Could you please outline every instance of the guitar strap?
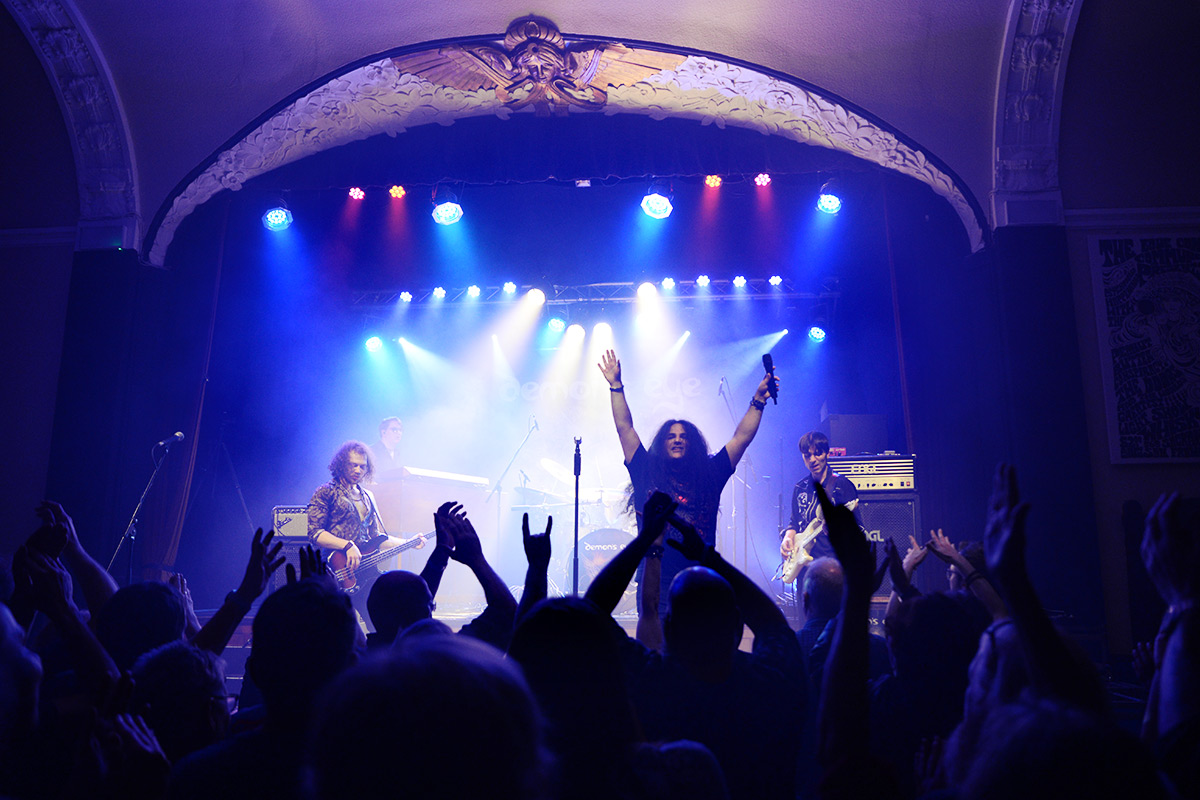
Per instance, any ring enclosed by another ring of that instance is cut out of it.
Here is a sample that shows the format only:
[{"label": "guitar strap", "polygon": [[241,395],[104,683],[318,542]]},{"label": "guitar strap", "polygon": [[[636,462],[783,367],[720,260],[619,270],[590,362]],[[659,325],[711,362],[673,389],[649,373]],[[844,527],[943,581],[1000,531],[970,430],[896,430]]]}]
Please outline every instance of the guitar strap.
[{"label": "guitar strap", "polygon": [[369,519],[373,516],[377,522],[380,532],[385,535],[389,535],[381,516],[378,512],[372,493],[364,487],[362,487],[363,495],[368,505],[369,511],[367,524],[369,528]]}]

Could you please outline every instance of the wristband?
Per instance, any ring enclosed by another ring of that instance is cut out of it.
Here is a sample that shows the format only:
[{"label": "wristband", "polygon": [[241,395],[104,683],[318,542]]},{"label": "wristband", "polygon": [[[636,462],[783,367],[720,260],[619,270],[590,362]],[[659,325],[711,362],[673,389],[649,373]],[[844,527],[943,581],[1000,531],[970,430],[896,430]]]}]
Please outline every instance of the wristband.
[{"label": "wristband", "polygon": [[750,402],[750,406],[760,411],[764,410],[766,405],[765,401],[759,401],[756,397],[752,397]]},{"label": "wristband", "polygon": [[347,544],[341,549],[341,552],[346,553],[351,547],[355,546],[355,542],[353,540],[349,540]]},{"label": "wristband", "polygon": [[623,393],[623,386],[614,388],[610,386],[610,392],[617,393]]}]

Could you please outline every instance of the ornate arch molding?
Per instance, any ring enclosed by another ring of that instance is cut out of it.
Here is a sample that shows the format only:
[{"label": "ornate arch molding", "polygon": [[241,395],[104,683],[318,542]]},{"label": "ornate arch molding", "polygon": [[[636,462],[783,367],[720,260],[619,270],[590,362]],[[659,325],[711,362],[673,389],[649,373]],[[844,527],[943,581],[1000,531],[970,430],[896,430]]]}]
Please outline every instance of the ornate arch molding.
[{"label": "ornate arch molding", "polygon": [[1012,0],[999,78],[995,138],[996,159],[993,183],[992,212],[997,227],[1013,224],[1064,224],[1063,204],[1058,176],[1058,152],[1061,103],[1069,51],[1082,0]]},{"label": "ornate arch molding", "polygon": [[90,35],[69,4],[50,0],[6,0],[7,7],[37,53],[56,93],[67,125],[75,160],[80,212],[76,241],[77,249],[124,247],[136,248],[141,240],[135,181],[135,169],[127,127],[108,69]]},{"label": "ornate arch molding", "polygon": [[719,126],[733,125],[840,151],[916,179],[947,200],[959,215],[974,251],[985,245],[986,230],[983,212],[969,191],[947,167],[894,129],[836,97],[793,78],[713,56],[642,43],[629,45],[583,36],[566,40],[546,19],[522,18],[511,23],[505,36],[427,44],[364,61],[345,72],[314,84],[274,109],[225,146],[181,184],[156,215],[148,236],[148,261],[162,266],[176,229],[191,212],[223,189],[237,190],[254,177],[318,152],[383,133],[394,136],[411,127],[430,123],[451,124],[460,118],[493,115],[505,120],[513,113],[564,114],[569,113],[642,114],[658,120],[676,116]]}]

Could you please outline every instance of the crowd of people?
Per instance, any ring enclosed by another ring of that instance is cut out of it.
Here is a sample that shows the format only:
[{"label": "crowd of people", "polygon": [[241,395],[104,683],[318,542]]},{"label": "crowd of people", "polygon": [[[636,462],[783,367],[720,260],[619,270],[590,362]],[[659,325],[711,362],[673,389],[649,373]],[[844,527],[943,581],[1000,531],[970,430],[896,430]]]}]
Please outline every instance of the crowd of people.
[{"label": "crowd of people", "polygon": [[[1185,526],[1175,494],[1161,499],[1147,516],[1142,551],[1145,565],[1168,608],[1156,641],[1141,653],[1153,675],[1141,737],[1115,723],[1096,667],[1050,622],[1025,571],[1026,515],[1012,467],[1000,466],[981,546],[958,549],[942,534],[902,555],[892,546],[877,560],[852,514],[816,486],[834,556],[817,559],[804,573],[802,595],[807,622],[795,632],[773,600],[712,548],[661,491],[646,501],[639,535],[600,572],[583,597],[546,597],[552,532],[522,531],[529,572],[519,604],[490,568],[465,510],[450,502],[435,511],[436,547],[422,575],[388,571],[371,587],[368,606],[376,631],[365,639],[349,599],[333,579],[319,550],[309,548],[257,610],[242,702],[226,688],[221,650],[283,563],[271,533],[254,535],[243,580],[206,624],[198,625],[183,578],[118,587],[81,546],[70,517],[55,503],[42,506],[43,523],[12,559],[12,581],[0,611],[0,798],[354,798],[385,797],[625,798],[1197,797],[1200,791],[1199,530]],[[670,583],[662,616],[655,601],[644,604],[638,639],[627,635],[611,615],[634,574],[663,541],[689,563]],[[456,632],[433,616],[439,575],[453,560],[477,575],[489,603],[482,615]],[[922,594],[907,579],[925,555],[941,558],[961,574],[955,588]],[[868,633],[868,605],[886,569],[895,589],[882,641]],[[754,635],[750,652],[739,649],[745,625]]]},{"label": "crowd of people", "polygon": [[[553,521],[540,533],[522,521],[527,573],[519,599],[493,571],[464,507],[450,500],[434,511],[435,544],[422,572],[387,571],[371,583],[358,612],[319,545],[353,557],[362,529],[319,526],[296,564],[285,564],[272,532],[254,534],[242,582],[201,626],[183,576],[119,587],[82,546],[70,516],[55,502],[40,507],[41,524],[14,556],[0,607],[0,798],[256,798],[489,798],[542,800],[876,798],[1200,798],[1200,529],[1183,519],[1178,495],[1163,496],[1146,517],[1141,557],[1167,608],[1156,640],[1137,652],[1150,687],[1140,736],[1116,723],[1097,667],[1054,624],[1041,605],[1025,565],[1028,504],[1021,502],[1014,467],[999,465],[980,542],[954,544],[940,530],[902,554],[890,541],[877,555],[850,508],[830,498],[819,442],[808,441],[814,478],[803,487],[819,508],[829,552],[806,565],[798,586],[806,620],[796,632],[772,597],[715,551],[706,504],[754,436],[770,386],[766,377],[729,445],[709,457],[698,432],[672,420],[646,452],[632,427],[618,362],[609,353],[600,367],[612,390],[614,417],[636,489],[644,492],[637,535],[595,576],[583,597],[548,597]],[[439,583],[452,562],[470,571],[482,586],[487,608],[457,632],[434,616]],[[349,446],[331,464],[330,506],[365,522],[370,498],[353,490],[368,471],[361,449]],[[221,652],[255,605],[243,691],[229,692]],[[644,586],[636,635],[626,633],[612,614],[637,574]],[[910,578],[927,556],[947,562],[950,580],[945,591],[918,591]],[[882,637],[868,631],[870,604],[886,572],[893,587]],[[364,635],[358,614],[367,615],[374,632]],[[700,492],[685,482],[689,474],[701,475]],[[802,527],[793,517],[788,552]],[[281,568],[287,582],[266,593]]]}]

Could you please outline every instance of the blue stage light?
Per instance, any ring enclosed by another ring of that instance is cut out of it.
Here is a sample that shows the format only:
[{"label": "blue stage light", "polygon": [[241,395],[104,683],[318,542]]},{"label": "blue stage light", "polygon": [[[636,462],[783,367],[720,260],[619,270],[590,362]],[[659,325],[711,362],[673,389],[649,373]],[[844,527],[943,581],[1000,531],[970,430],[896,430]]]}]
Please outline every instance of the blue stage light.
[{"label": "blue stage light", "polygon": [[673,209],[672,204],[673,192],[667,183],[657,181],[652,183],[641,202],[641,207],[645,214],[655,219],[663,219],[671,215]]},{"label": "blue stage light", "polygon": [[777,287],[782,284],[782,280],[781,276],[774,275],[769,278],[769,284],[772,286]]},{"label": "blue stage light", "polygon": [[827,335],[825,330],[819,326],[813,325],[808,330],[808,337],[815,342],[823,342],[826,338]]},{"label": "blue stage light", "polygon": [[368,352],[375,353],[380,351],[384,345],[379,336],[372,336],[365,341],[365,346]]},{"label": "blue stage light", "polygon": [[478,298],[481,292],[480,288],[476,285],[472,285],[468,287],[467,292],[468,297],[474,298]]},{"label": "blue stage light", "polygon": [[661,280],[661,287],[665,290],[673,290],[676,286],[676,281],[672,278],[668,277]]},{"label": "blue stage light", "polygon": [[442,225],[449,225],[459,222],[463,216],[463,211],[459,203],[449,202],[436,205],[431,215],[436,223]]},{"label": "blue stage light", "polygon": [[743,275],[739,275],[734,277],[732,282],[733,286],[740,289],[746,287],[746,279]]},{"label": "blue stage light", "polygon": [[819,197],[817,205],[817,209],[827,214],[836,214],[840,211],[841,205],[841,199],[835,195],[822,193]]},{"label": "blue stage light", "polygon": [[697,286],[701,288],[707,288],[710,284],[710,279],[708,275],[702,275],[698,276],[695,282]]},{"label": "blue stage light", "polygon": [[405,303],[411,303],[413,299],[413,295],[408,291],[404,291],[400,293],[400,300]]},{"label": "blue stage light", "polygon": [[817,209],[822,212],[828,214],[837,214],[842,206],[837,179],[831,179],[824,184],[820,190],[817,205]]},{"label": "blue stage light", "polygon": [[511,295],[515,293],[517,288],[516,284],[512,281],[508,281],[503,284],[503,292],[507,295]]},{"label": "blue stage light", "polygon": [[437,185],[433,193],[433,201],[434,207],[432,216],[436,223],[443,225],[450,225],[458,222],[463,216],[463,210],[459,202],[459,196],[447,186]]},{"label": "blue stage light", "polygon": [[560,333],[564,331],[566,327],[566,323],[562,318],[554,317],[549,320],[548,326],[550,330],[556,333]]},{"label": "blue stage light", "polygon": [[293,216],[289,209],[284,206],[280,206],[269,209],[265,212],[262,218],[262,223],[266,229],[273,231],[278,231],[287,229],[293,223]]},{"label": "blue stage light", "polygon": [[446,290],[442,287],[439,286],[434,288],[432,292],[432,296],[437,299],[444,299],[446,295]]}]

